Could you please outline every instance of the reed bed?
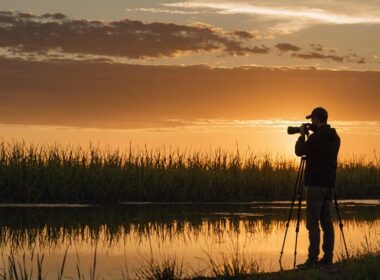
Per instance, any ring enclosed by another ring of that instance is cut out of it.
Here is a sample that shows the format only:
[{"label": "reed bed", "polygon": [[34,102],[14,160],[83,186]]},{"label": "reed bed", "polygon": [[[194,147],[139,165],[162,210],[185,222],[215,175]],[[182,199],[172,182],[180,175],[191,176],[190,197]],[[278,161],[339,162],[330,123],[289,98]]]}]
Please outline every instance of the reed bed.
[{"label": "reed bed", "polygon": [[6,262],[3,254],[3,263],[0,266],[0,279],[5,280],[11,280],[76,279],[81,280],[88,279],[92,280],[99,279],[106,279],[135,280],[143,279],[160,280],[177,280],[186,279],[197,280],[238,279],[335,279],[379,279],[380,275],[380,252],[378,248],[368,248],[364,247],[358,249],[349,260],[343,258],[338,260],[332,266],[316,268],[305,270],[291,270],[267,273],[263,272],[258,262],[238,252],[233,252],[225,253],[220,261],[209,259],[209,264],[206,270],[196,271],[192,273],[188,273],[183,263],[174,256],[157,259],[150,257],[143,258],[140,266],[130,271],[126,262],[124,267],[120,267],[118,275],[107,277],[105,273],[96,273],[97,266],[99,265],[96,259],[96,249],[89,269],[88,278],[86,272],[88,268],[83,268],[80,263],[79,254],[77,253],[76,271],[77,275],[74,277],[66,272],[66,251],[62,260],[57,265],[57,271],[55,275],[47,273],[43,254],[35,258],[32,253],[30,259],[26,260],[26,253],[19,255],[12,251],[8,256]]},{"label": "reed bed", "polygon": [[[273,200],[286,200],[290,199],[298,166],[298,161],[268,154],[255,154],[249,151],[242,156],[238,150],[234,152],[217,149],[208,152],[173,149],[155,149],[132,147],[123,151],[91,145],[87,147],[74,146],[46,145],[37,146],[19,142],[0,142],[0,202],[21,203],[69,202],[74,203],[116,203],[125,201],[178,202],[199,202]],[[377,161],[368,161],[364,158],[356,157],[339,162],[337,185],[340,198],[378,198],[380,193],[380,167]]]}]

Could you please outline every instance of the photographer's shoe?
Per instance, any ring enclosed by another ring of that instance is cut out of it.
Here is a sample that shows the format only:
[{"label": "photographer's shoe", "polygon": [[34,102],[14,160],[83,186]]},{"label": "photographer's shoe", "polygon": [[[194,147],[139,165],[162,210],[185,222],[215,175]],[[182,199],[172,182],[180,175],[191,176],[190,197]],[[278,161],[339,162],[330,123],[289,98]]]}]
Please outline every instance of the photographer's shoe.
[{"label": "photographer's shoe", "polygon": [[297,266],[298,269],[305,269],[316,268],[318,265],[318,260],[315,260],[307,259],[305,263],[298,265]]},{"label": "photographer's shoe", "polygon": [[333,264],[332,259],[326,258],[322,258],[322,259],[318,261],[318,265],[321,266],[327,266],[332,264],[332,262]]}]

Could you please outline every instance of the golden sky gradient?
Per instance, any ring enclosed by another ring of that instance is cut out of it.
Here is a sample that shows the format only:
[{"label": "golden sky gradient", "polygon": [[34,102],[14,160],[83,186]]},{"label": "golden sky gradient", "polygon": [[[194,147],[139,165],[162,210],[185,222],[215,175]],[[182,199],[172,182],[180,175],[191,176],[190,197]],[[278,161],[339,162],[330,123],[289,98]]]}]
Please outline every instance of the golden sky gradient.
[{"label": "golden sky gradient", "polygon": [[248,1],[127,1],[47,1],[1,1],[0,6],[0,136],[4,140],[23,139],[37,143],[68,142],[85,144],[90,141],[115,146],[128,146],[130,141],[138,145],[165,146],[220,147],[234,149],[237,142],[243,150],[248,145],[258,151],[269,151],[287,154],[292,153],[295,137],[286,135],[286,125],[299,125],[315,106],[324,106],[330,113],[330,119],[342,137],[342,149],[345,154],[366,154],[372,156],[375,150],[380,150],[380,113],[379,109],[380,67],[380,8],[377,1],[310,1],[301,5],[299,1],[252,0]]}]

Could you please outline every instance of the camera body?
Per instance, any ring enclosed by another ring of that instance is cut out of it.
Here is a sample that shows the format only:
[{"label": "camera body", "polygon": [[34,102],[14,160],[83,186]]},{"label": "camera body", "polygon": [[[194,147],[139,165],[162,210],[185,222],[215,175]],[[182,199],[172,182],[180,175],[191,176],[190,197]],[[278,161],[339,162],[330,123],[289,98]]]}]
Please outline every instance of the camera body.
[{"label": "camera body", "polygon": [[307,136],[308,135],[310,134],[310,130],[313,131],[314,131],[314,125],[310,123],[303,123],[301,127],[295,127],[289,126],[287,130],[287,132],[290,136],[291,135],[295,134],[300,133],[300,129],[302,126],[305,132]]}]

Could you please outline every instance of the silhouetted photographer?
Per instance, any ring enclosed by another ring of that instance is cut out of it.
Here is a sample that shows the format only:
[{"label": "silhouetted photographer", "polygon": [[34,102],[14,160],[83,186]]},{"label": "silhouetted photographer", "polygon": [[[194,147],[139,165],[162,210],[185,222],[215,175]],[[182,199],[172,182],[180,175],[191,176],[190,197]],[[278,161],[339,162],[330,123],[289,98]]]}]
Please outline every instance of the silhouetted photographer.
[{"label": "silhouetted photographer", "polygon": [[[314,109],[307,119],[311,119],[312,123],[305,123],[300,127],[288,127],[288,134],[300,133],[301,135],[295,145],[295,151],[296,155],[301,157],[301,162],[297,175],[283,241],[279,261],[281,270],[283,269],[282,262],[286,239],[293,209],[295,205],[296,197],[298,201],[297,210],[296,233],[295,239],[294,260],[293,267],[296,268],[298,233],[299,233],[302,199],[304,186],[306,186],[307,195],[306,198],[306,224],[309,234],[309,242],[308,259],[304,264],[298,265],[298,268],[307,268],[331,264],[333,260],[334,240],[334,231],[331,214],[334,202],[344,247],[346,252],[347,260],[349,260],[349,255],[344,234],[342,221],[339,210],[335,187],[337,164],[337,159],[340,146],[340,139],[335,129],[330,127],[327,123],[328,117],[328,112],[324,109],[319,107]],[[320,233],[319,222],[323,231],[323,242],[322,247],[324,254],[322,259],[318,260],[319,255]],[[308,134],[308,140],[304,139]],[[310,131],[314,132],[310,135]]]},{"label": "silhouetted photographer", "polygon": [[[317,264],[322,265],[331,264],[333,259],[334,239],[334,230],[331,215],[332,214],[334,190],[336,178],[337,158],[340,146],[340,139],[335,129],[327,124],[328,116],[328,112],[324,109],[320,107],[314,109],[307,119],[311,119],[312,123],[308,125],[302,125],[299,129],[300,136],[295,146],[295,152],[297,156],[306,156],[306,164],[304,178],[307,193],[306,198],[306,224],[309,234],[309,242],[308,259],[304,264],[297,266],[300,268],[313,266]],[[322,247],[324,254],[321,260],[318,261],[320,242],[320,233],[319,222],[323,231],[323,243]],[[306,141],[305,137],[309,129],[313,132]]]}]

